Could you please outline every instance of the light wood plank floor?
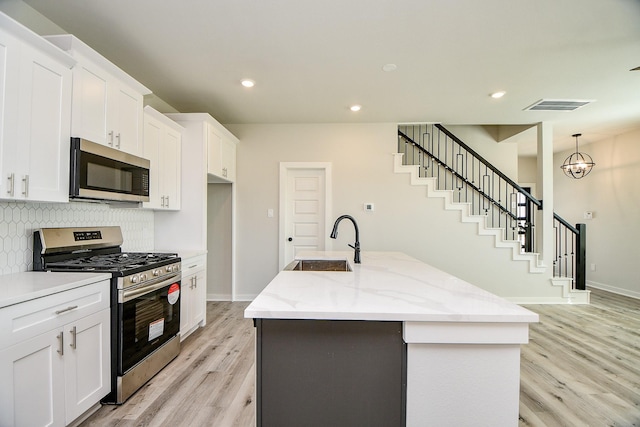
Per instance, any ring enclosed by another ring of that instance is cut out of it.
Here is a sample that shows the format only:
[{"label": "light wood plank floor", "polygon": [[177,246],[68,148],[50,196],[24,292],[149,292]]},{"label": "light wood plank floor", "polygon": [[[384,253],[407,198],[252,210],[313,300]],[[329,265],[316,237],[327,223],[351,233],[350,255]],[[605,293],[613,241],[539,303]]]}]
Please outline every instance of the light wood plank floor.
[{"label": "light wood plank floor", "polygon": [[[640,426],[640,301],[597,290],[593,290],[591,306],[528,305],[529,309],[540,314],[540,323],[531,326],[530,343],[522,348],[521,371],[520,427],[583,426]],[[254,331],[252,321],[242,317],[246,303],[211,302],[207,304],[208,323],[183,342],[181,354],[166,368],[121,406],[105,406],[80,425],[85,426],[180,426],[250,427],[255,425],[254,381]]]},{"label": "light wood plank floor", "polygon": [[551,305],[531,305],[526,307],[540,315],[540,322],[530,326],[530,343],[522,348],[521,367],[520,426],[640,426],[640,300],[630,298],[599,290],[592,290],[590,305],[563,306]]}]

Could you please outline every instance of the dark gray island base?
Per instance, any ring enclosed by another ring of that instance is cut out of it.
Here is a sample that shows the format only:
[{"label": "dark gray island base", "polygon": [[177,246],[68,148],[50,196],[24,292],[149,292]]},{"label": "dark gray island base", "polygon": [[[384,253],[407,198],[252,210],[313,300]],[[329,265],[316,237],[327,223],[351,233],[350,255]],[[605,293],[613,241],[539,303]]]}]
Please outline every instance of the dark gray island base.
[{"label": "dark gray island base", "polygon": [[403,340],[403,322],[381,321],[266,319],[256,318],[255,323],[257,335],[256,348],[256,365],[257,427],[328,427],[359,427],[389,427],[406,425],[406,345]]}]

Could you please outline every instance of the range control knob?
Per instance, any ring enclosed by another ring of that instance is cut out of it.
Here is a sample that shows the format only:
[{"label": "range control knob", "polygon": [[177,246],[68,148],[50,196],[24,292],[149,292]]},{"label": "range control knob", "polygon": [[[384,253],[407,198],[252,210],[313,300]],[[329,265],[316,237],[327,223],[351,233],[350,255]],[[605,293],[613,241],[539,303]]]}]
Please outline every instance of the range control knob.
[{"label": "range control knob", "polygon": [[137,275],[132,275],[130,278],[131,283],[137,283],[139,279]]},{"label": "range control knob", "polygon": [[156,277],[160,275],[160,270],[158,269],[154,269],[152,273],[154,277]]}]

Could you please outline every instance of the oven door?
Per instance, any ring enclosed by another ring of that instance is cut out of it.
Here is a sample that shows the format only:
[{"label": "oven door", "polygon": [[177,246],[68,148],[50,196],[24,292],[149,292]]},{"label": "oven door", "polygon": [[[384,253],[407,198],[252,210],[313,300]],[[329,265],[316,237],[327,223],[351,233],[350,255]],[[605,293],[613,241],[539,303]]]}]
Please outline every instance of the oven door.
[{"label": "oven door", "polygon": [[118,306],[118,375],[122,375],[173,337],[179,334],[180,320],[180,284],[181,273],[157,280],[145,283],[119,291]]}]

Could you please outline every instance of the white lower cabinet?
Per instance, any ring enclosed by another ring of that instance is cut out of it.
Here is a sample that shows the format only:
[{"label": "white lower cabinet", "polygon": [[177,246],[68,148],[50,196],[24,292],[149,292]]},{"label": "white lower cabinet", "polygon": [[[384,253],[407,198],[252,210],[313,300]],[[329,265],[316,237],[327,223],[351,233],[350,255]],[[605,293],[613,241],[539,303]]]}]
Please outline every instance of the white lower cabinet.
[{"label": "white lower cabinet", "polygon": [[[0,426],[64,426],[69,424],[89,409],[110,392],[110,312],[107,280],[102,282],[0,309],[0,320],[15,326],[14,331],[9,331],[19,342],[0,350]],[[44,324],[50,325],[48,331],[31,336],[30,331],[39,332]],[[51,313],[51,320],[42,319],[42,313]],[[69,300],[59,298],[69,293]]]},{"label": "white lower cabinet", "polygon": [[180,326],[181,340],[183,340],[199,327],[206,325],[206,291],[207,287],[206,280],[206,255],[200,255],[182,259],[181,302]]},{"label": "white lower cabinet", "polygon": [[67,348],[64,353],[65,393],[66,424],[70,423],[90,408],[111,391],[110,372],[110,343],[108,339],[110,335],[110,309],[106,309],[65,326],[65,340],[71,340],[64,343]]}]

